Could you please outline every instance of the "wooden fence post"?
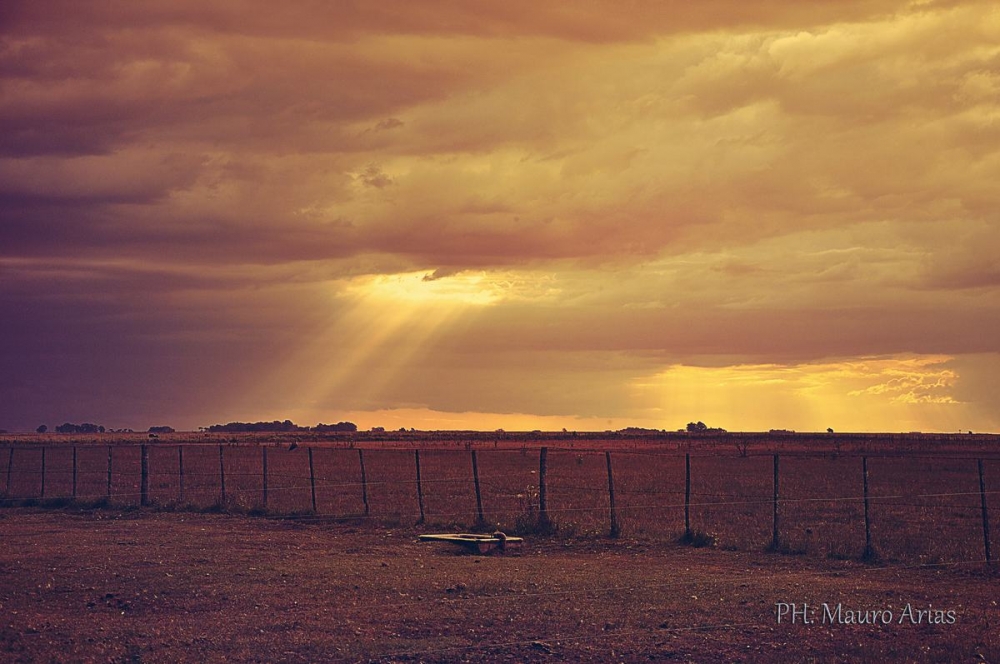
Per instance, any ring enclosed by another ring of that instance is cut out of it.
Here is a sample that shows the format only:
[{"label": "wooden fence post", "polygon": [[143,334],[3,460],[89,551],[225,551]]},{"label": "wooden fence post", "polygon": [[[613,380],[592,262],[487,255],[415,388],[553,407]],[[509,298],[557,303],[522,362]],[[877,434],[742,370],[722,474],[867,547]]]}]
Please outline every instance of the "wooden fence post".
[{"label": "wooden fence post", "polygon": [[364,512],[367,517],[370,513],[366,472],[363,450],[358,448],[360,469],[362,482],[362,496],[364,507]]},{"label": "wooden fence post", "polygon": [[45,497],[46,482],[46,447],[43,446],[41,449],[41,488],[40,497],[43,498]]},{"label": "wooden fence post", "polygon": [[548,451],[547,447],[540,448],[539,465],[539,520],[538,525],[543,530],[547,530],[550,526],[550,521],[548,512],[547,497],[547,457]]},{"label": "wooden fence post", "polygon": [[106,494],[109,501],[112,494],[112,481],[113,459],[113,447],[109,445],[108,450],[107,477],[107,490]]},{"label": "wooden fence post", "polygon": [[690,541],[692,538],[692,532],[690,524],[690,508],[691,486],[691,475],[690,454],[685,454],[685,501],[684,508],[685,530],[685,540]]},{"label": "wooden fence post", "polygon": [[473,474],[477,508],[477,527],[485,527],[485,521],[482,503],[480,481],[478,469],[477,452],[473,448],[471,455]]},{"label": "wooden fence post", "polygon": [[45,449],[43,446],[42,451],[42,490],[41,497],[44,498],[45,496]]},{"label": "wooden fence post", "polygon": [[140,453],[141,453],[140,465],[141,467],[140,472],[141,476],[140,481],[140,506],[149,506],[149,497],[148,493],[149,487],[149,465],[148,449],[147,445],[141,445]]},{"label": "wooden fence post", "polygon": [[185,478],[183,454],[183,447],[178,444],[178,460],[179,482],[179,486],[178,503],[183,504],[185,497]]},{"label": "wooden fence post", "polygon": [[13,464],[14,456],[14,448],[12,445],[9,449],[8,462],[6,482],[5,495],[10,496],[12,473]]},{"label": "wooden fence post", "polygon": [[867,456],[862,457],[863,465],[863,493],[864,511],[865,533],[865,548],[863,554],[864,560],[871,560],[874,556],[874,549],[872,545],[870,525],[869,490],[869,482]]},{"label": "wooden fence post", "polygon": [[226,488],[225,481],[224,458],[224,449],[223,445],[219,445],[219,456],[220,478],[220,504],[224,509],[226,502]]},{"label": "wooden fence post", "polygon": [[414,450],[416,473],[417,494],[420,516],[418,523],[424,524],[425,520],[424,497],[423,499],[421,472],[420,459],[419,450]]},{"label": "wooden fence post", "polygon": [[268,450],[265,445],[262,449],[262,461],[263,489],[263,506],[266,511],[268,501]]},{"label": "wooden fence post", "polygon": [[779,466],[779,455],[774,453],[773,458],[773,522],[772,541],[771,546],[772,550],[778,550],[779,546]]},{"label": "wooden fence post", "polygon": [[992,561],[988,513],[987,508],[986,490],[983,459],[978,459],[978,470],[980,490],[981,508],[986,563],[991,565]]},{"label": "wooden fence post", "polygon": [[312,447],[308,447],[308,455],[310,478],[312,511],[315,515],[317,511],[316,490],[313,456],[313,451]]},{"label": "wooden fence post", "polygon": [[72,467],[72,497],[75,501],[77,497],[78,473],[78,462],[77,447],[73,446]]},{"label": "wooden fence post", "polygon": [[608,485],[610,508],[610,536],[615,539],[621,535],[621,530],[617,514],[615,502],[615,493],[611,455],[610,451],[606,451],[606,461],[608,481]]}]

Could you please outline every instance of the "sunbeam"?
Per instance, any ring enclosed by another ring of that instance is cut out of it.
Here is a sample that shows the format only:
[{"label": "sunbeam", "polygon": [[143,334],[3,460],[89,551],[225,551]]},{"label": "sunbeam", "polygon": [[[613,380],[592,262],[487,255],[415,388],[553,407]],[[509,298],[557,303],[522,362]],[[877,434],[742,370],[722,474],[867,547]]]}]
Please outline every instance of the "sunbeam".
[{"label": "sunbeam", "polygon": [[350,408],[379,408],[382,392],[400,374],[431,354],[441,333],[461,321],[475,317],[482,309],[498,304],[513,292],[513,283],[508,275],[493,275],[483,272],[436,276],[430,270],[397,274],[366,276],[330,285],[339,312],[314,330],[308,341],[282,361],[270,375],[238,402],[246,404],[265,403],[276,412],[289,413],[304,420]]}]

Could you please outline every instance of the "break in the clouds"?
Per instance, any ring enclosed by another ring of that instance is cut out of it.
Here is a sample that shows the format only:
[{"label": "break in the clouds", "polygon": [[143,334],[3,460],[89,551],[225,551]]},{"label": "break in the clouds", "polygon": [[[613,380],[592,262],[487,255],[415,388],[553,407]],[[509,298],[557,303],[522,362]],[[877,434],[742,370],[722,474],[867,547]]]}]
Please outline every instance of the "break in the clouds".
[{"label": "break in the clouds", "polygon": [[695,418],[732,429],[997,430],[1000,232],[1000,12],[993,3],[969,1],[666,2],[472,5],[459,2],[381,3],[7,2],[0,10],[0,376],[0,428],[22,429],[69,420],[99,420],[110,426],[200,426],[221,420],[290,417],[308,423],[353,417],[363,425],[602,429],[633,424],[673,429]]}]

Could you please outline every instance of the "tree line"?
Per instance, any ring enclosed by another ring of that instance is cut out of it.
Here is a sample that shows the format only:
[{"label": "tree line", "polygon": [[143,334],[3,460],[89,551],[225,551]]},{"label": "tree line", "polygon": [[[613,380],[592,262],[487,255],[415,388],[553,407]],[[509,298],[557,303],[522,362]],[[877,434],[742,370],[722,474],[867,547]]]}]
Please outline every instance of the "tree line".
[{"label": "tree line", "polygon": [[316,432],[320,433],[331,432],[354,432],[358,430],[357,425],[351,422],[343,421],[336,424],[328,424],[320,423],[313,427],[295,425],[291,420],[275,421],[269,422],[232,422],[225,424],[217,424],[206,427],[201,427],[201,430],[213,433],[249,433],[266,432],[270,433],[277,432]]}]

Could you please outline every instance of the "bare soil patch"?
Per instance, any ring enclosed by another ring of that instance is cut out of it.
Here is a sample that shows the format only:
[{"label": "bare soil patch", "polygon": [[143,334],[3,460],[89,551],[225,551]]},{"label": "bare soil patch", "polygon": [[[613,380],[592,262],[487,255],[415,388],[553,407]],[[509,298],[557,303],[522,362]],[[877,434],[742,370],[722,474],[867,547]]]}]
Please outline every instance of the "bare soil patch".
[{"label": "bare soil patch", "polygon": [[[417,543],[418,529],[316,519],[300,521],[225,515],[124,510],[56,511],[19,508],[0,510],[0,660],[14,662],[75,661],[114,662],[313,662],[318,661],[469,662],[828,661],[1000,661],[1000,618],[998,572],[979,563],[926,566],[881,566],[797,556],[687,548],[654,540],[529,538],[521,556],[469,556],[442,544]],[[823,624],[822,603],[847,611],[890,610],[891,624]],[[809,604],[814,624],[776,623],[776,603]],[[914,624],[902,616],[908,603],[913,611],[935,609],[954,612],[954,624]]]}]

